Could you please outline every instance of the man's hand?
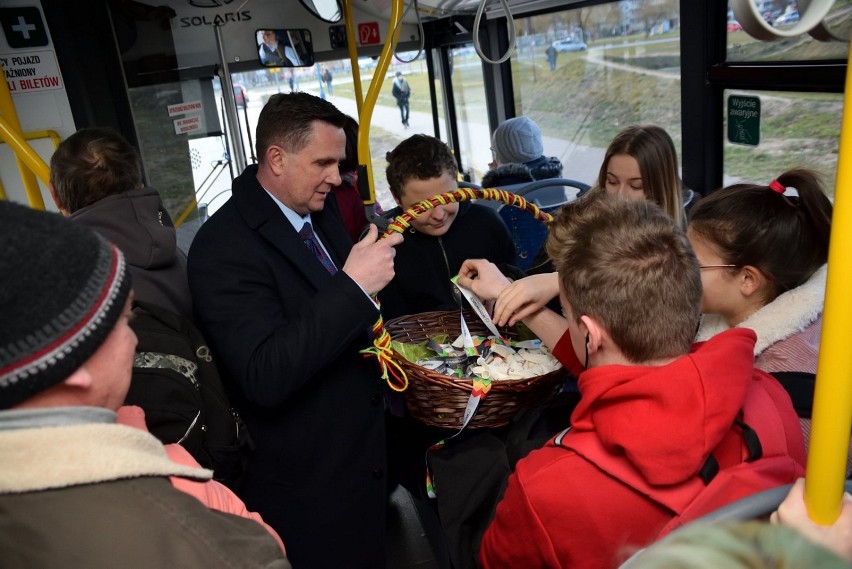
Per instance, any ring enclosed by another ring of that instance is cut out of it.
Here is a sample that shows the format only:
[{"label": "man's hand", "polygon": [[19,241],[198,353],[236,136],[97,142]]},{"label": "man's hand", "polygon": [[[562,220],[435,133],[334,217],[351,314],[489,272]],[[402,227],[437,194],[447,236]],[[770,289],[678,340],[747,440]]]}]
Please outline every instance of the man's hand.
[{"label": "man's hand", "polygon": [[398,233],[394,233],[383,239],[379,239],[378,228],[371,224],[367,233],[364,238],[353,246],[342,270],[365,290],[371,296],[383,289],[394,277],[394,268],[395,246],[403,242],[403,236]]}]

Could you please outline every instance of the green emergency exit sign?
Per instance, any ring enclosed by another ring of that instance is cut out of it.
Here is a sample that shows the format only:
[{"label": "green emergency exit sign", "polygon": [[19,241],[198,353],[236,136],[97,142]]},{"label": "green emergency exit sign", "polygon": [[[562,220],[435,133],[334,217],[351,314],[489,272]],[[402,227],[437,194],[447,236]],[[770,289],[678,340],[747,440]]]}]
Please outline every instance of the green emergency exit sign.
[{"label": "green emergency exit sign", "polygon": [[752,146],[757,146],[760,141],[760,98],[753,96],[730,95],[728,99],[727,109],[728,139],[730,143]]}]

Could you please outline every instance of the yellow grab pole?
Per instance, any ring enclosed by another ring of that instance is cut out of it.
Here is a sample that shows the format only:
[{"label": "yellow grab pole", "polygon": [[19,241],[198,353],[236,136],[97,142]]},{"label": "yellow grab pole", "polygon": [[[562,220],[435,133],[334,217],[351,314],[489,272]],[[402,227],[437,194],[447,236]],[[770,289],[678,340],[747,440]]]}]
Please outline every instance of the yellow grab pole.
[{"label": "yellow grab pole", "polygon": [[[5,119],[10,130],[23,140],[23,136],[17,115],[5,77],[5,71],[0,63],[0,117]],[[16,160],[23,184],[31,207],[35,209],[44,210],[45,206],[41,191],[35,176],[28,166],[26,161],[16,150]],[[24,142],[24,147],[30,147]],[[42,164],[45,163],[39,158]]]},{"label": "yellow grab pole", "polygon": [[369,144],[369,127],[373,111],[386,73],[396,46],[400,30],[400,23],[403,12],[403,0],[393,0],[391,16],[389,24],[389,31],[392,36],[385,43],[364,102],[359,117],[358,150],[359,162],[365,163],[369,187],[369,200],[363,202],[367,205],[375,203],[376,199],[374,179],[372,169],[372,161]]},{"label": "yellow grab pole", "polygon": [[[16,130],[8,119],[0,114],[0,139],[9,144],[15,154],[17,159],[25,165],[28,172],[32,175],[34,173],[46,186],[49,182],[49,168],[42,158],[29,146],[20,131]],[[43,201],[40,209],[44,209]],[[39,189],[39,197],[41,197],[41,193]]]},{"label": "yellow grab pole", "polygon": [[182,224],[195,209],[198,204],[197,198],[191,199],[186,207],[177,219],[175,220],[174,225],[175,229],[179,228]]},{"label": "yellow grab pole", "polygon": [[[852,350],[848,347],[852,331],[852,297],[849,293],[849,287],[852,282],[852,266],[848,261],[852,255],[852,194],[847,195],[852,189],[852,73],[846,73],[845,100],[841,128],[825,302],[814,400],[805,489],[805,500],[810,517],[819,524],[826,525],[833,523],[840,513],[852,419]],[[847,68],[852,61],[851,47]]]},{"label": "yellow grab pole", "polygon": [[50,138],[55,150],[57,148],[61,141],[59,134],[55,131],[51,130],[39,130],[35,131],[28,132],[23,135],[26,140],[32,140],[37,139]]},{"label": "yellow grab pole", "polygon": [[363,101],[363,97],[358,58],[356,38],[350,0],[344,0],[343,5],[343,13],[346,30],[348,51],[350,59],[356,103],[359,118],[362,111]]}]

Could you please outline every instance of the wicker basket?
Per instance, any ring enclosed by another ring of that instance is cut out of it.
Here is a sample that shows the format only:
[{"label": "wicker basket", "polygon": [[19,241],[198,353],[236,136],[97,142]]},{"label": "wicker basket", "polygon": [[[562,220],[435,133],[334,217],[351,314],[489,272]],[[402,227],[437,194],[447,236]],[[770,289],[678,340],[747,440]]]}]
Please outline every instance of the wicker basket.
[{"label": "wicker basket", "polygon": [[[472,380],[437,373],[415,364],[394,352],[395,360],[408,375],[409,387],[402,393],[409,413],[416,419],[428,425],[447,428],[460,428],[472,387]],[[516,380],[501,380],[492,382],[490,391],[480,404],[476,414],[466,428],[496,427],[507,424],[519,410],[542,404],[556,394],[568,374],[563,367],[541,376]],[[460,319],[458,311],[436,311],[401,317],[389,321],[384,325],[393,340],[406,343],[420,343],[435,335],[446,334],[453,340],[460,334]],[[473,311],[466,310],[463,315],[472,335],[490,336],[486,327]],[[502,330],[504,337],[513,338],[517,336],[513,329]]]}]

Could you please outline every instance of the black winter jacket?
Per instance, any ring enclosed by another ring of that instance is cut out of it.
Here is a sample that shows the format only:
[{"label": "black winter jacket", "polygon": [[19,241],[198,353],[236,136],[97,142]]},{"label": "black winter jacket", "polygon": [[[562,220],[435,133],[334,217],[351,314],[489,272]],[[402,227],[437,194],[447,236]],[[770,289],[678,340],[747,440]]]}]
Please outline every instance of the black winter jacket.
[{"label": "black winter jacket", "polygon": [[[460,204],[459,211],[448,232],[439,238],[420,233],[412,228],[405,232],[403,243],[396,248],[395,267],[395,278],[379,294],[382,315],[386,320],[400,316],[438,310],[456,310],[463,301],[450,279],[457,274],[464,260],[483,258],[500,265],[512,265],[515,260],[515,248],[508,230],[494,210],[482,205],[467,202]],[[397,208],[387,214],[395,216],[402,212]]]}]

